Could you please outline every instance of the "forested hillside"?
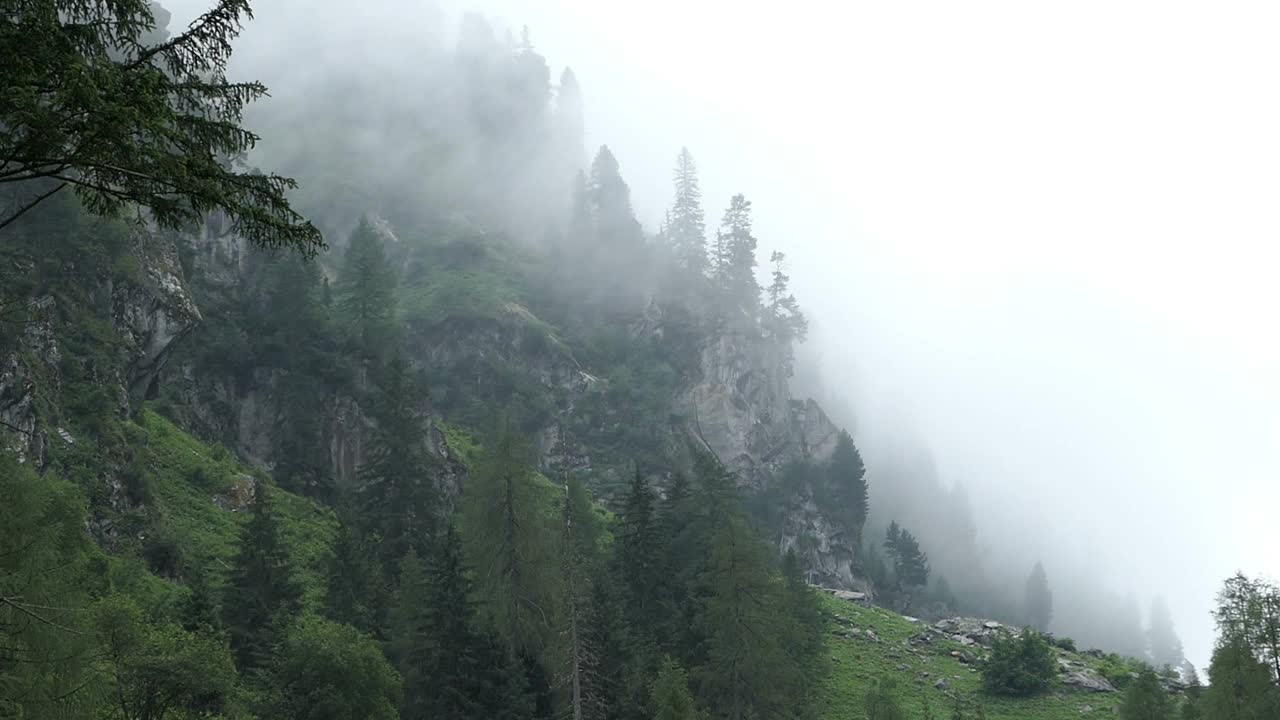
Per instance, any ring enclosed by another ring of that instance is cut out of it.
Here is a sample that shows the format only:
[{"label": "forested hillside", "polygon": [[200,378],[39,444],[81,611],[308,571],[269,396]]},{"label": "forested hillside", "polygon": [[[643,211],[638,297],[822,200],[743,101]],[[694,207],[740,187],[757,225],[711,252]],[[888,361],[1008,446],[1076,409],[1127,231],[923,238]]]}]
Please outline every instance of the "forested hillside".
[{"label": "forested hillside", "polygon": [[[0,124],[0,718],[518,718],[1059,717],[1126,710],[1148,700],[1217,718],[1274,717],[1276,590],[1240,579],[1224,604],[1223,645],[1202,704],[1169,621],[1122,618],[1107,636],[1120,655],[1078,654],[1070,638],[1053,638],[1051,578],[1037,564],[1018,598],[985,586],[973,529],[961,499],[900,495],[896,506],[871,507],[869,482],[898,483],[910,468],[865,468],[855,439],[790,387],[807,326],[781,251],[759,258],[749,198],[703,198],[693,153],[673,148],[671,206],[660,228],[645,229],[635,217],[623,168],[607,147],[585,148],[581,90],[569,69],[554,76],[528,35],[504,40],[484,18],[464,16],[454,44],[424,37],[410,92],[391,92],[359,73],[283,87],[264,103],[262,86],[227,81],[225,66],[247,2],[223,0],[184,33],[159,6],[126,2],[5,2],[0,37],[4,109]],[[961,613],[1001,619],[979,642],[946,622]]]}]

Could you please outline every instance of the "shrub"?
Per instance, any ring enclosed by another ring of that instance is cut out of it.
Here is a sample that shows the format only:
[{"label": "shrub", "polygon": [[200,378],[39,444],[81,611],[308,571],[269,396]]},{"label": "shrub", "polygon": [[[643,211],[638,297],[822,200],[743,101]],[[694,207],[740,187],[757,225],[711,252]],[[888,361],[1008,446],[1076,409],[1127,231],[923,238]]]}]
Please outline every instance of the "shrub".
[{"label": "shrub", "polygon": [[1069,637],[1063,637],[1054,639],[1054,645],[1062,650],[1072,652],[1077,652],[1077,647],[1073,639]]},{"label": "shrub", "polygon": [[891,678],[883,678],[873,683],[865,699],[866,706],[865,708],[867,720],[905,720],[906,717],[900,705],[896,692],[896,682]]},{"label": "shrub", "polygon": [[1028,628],[1017,638],[998,638],[994,643],[991,657],[983,667],[983,688],[987,693],[1019,697],[1026,697],[1046,691],[1057,673],[1057,666],[1052,648],[1047,637]]}]

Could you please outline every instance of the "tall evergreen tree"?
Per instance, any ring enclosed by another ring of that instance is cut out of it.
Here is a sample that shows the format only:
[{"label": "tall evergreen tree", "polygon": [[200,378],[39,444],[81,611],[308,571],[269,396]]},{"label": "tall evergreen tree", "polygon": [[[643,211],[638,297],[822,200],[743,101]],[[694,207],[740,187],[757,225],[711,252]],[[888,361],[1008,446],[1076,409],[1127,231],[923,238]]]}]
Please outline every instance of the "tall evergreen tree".
[{"label": "tall evergreen tree", "polygon": [[666,657],[652,685],[650,700],[653,720],[700,720],[703,716],[698,710],[689,689],[686,672],[672,659]]},{"label": "tall evergreen tree", "polygon": [[337,308],[358,345],[361,353],[366,359],[381,357],[388,347],[393,333],[392,319],[395,311],[395,295],[396,275],[387,256],[380,234],[368,218],[362,218],[350,236],[335,290]]},{"label": "tall evergreen tree", "polygon": [[1027,579],[1024,594],[1024,613],[1026,621],[1030,626],[1042,632],[1048,632],[1049,626],[1052,616],[1052,593],[1050,589],[1045,571],[1041,562],[1037,561]]},{"label": "tall evergreen tree", "polygon": [[786,713],[794,707],[801,684],[800,671],[788,656],[787,642],[793,639],[791,623],[783,616],[778,580],[771,575],[763,547],[741,514],[731,514],[718,523],[711,541],[704,582],[709,592],[699,621],[706,633],[706,659],[697,669],[707,706],[727,720],[743,720],[750,717],[770,717]]},{"label": "tall evergreen tree", "polygon": [[302,590],[293,575],[289,554],[285,546],[273,498],[274,489],[259,483],[250,518],[241,531],[237,553],[233,560],[223,603],[224,619],[237,665],[242,671],[263,669],[267,666],[288,622],[301,610]]},{"label": "tall evergreen tree", "polygon": [[599,241],[610,247],[626,247],[641,242],[642,234],[639,224],[635,219],[628,185],[621,176],[618,161],[607,146],[601,146],[591,165],[587,188],[587,197],[595,222],[595,228]]},{"label": "tall evergreen tree", "polygon": [[705,222],[696,165],[688,148],[682,148],[677,157],[674,173],[675,192],[673,205],[669,212],[664,234],[668,241],[679,266],[692,273],[703,274],[708,266]]},{"label": "tall evergreen tree", "polygon": [[445,529],[428,571],[412,553],[407,557],[397,615],[399,619],[396,646],[404,681],[402,717],[460,720],[482,717],[509,720],[528,717],[531,705],[523,687],[521,673],[514,660],[493,635],[477,629],[472,589],[463,560],[461,541],[452,524]]},{"label": "tall evergreen tree", "polygon": [[602,648],[598,644],[594,586],[600,563],[599,546],[602,529],[594,514],[590,495],[575,478],[568,478],[564,487],[565,496],[562,505],[561,577],[564,613],[563,650],[563,666],[573,720],[596,720],[609,716],[605,692],[600,674]]},{"label": "tall evergreen tree", "polygon": [[1173,707],[1169,698],[1161,686],[1155,672],[1149,668],[1144,668],[1126,690],[1120,709],[1121,720],[1169,720],[1173,715]]},{"label": "tall evergreen tree", "polygon": [[848,433],[841,429],[828,468],[828,484],[833,495],[835,512],[851,533],[854,544],[860,544],[861,533],[866,521],[869,505],[865,466],[859,452]]},{"label": "tall evergreen tree", "polygon": [[169,37],[158,20],[168,15],[155,3],[145,0],[52,0],[38,4],[10,3],[4,7],[5,22],[0,25],[0,57],[7,58],[0,80],[0,129],[0,193],[14,187],[21,194],[0,215],[0,229],[63,189],[73,190],[92,213],[114,216],[136,206],[148,208],[150,221],[172,230],[200,223],[213,211],[223,211],[235,224],[240,235],[256,245],[295,248],[311,254],[324,246],[319,231],[292,209],[285,193],[296,185],[292,179],[240,168],[226,159],[242,156],[259,138],[240,126],[244,107],[267,93],[261,82],[228,81],[225,69],[244,19],[253,15],[248,0],[220,0],[182,33]]},{"label": "tall evergreen tree", "polygon": [[420,381],[403,358],[397,356],[380,372],[370,414],[376,422],[366,460],[358,469],[360,485],[358,495],[368,536],[375,538],[378,555],[387,571],[393,570],[396,562],[411,549],[426,554],[435,525],[439,504],[434,474],[437,464],[426,445],[429,428],[422,413],[425,397]]},{"label": "tall evergreen tree", "polygon": [[808,330],[808,322],[800,309],[796,299],[789,289],[790,278],[785,272],[785,254],[774,250],[769,258],[772,266],[771,281],[766,291],[768,303],[766,309],[766,324],[772,335],[780,342],[789,344],[793,341],[804,341]]},{"label": "tall evergreen tree", "polygon": [[752,235],[751,202],[739,194],[732,197],[728,208],[725,212],[717,235],[712,258],[712,274],[729,308],[745,315],[747,319],[754,321],[758,315],[760,299],[760,289],[755,276],[757,239]]},{"label": "tall evergreen tree", "polygon": [[544,648],[558,610],[558,522],[545,509],[553,506],[548,494],[549,488],[537,482],[526,461],[529,450],[507,429],[498,436],[485,456],[476,466],[462,496],[464,540],[468,561],[476,569],[479,594],[487,599],[482,614],[489,623],[508,643],[515,654],[535,659],[540,649]]},{"label": "tall evergreen tree", "polygon": [[1148,649],[1151,660],[1157,667],[1169,666],[1176,667],[1182,664],[1184,660],[1182,644],[1175,631],[1168,605],[1162,597],[1156,597],[1151,604],[1147,634]]},{"label": "tall evergreen tree", "polygon": [[886,532],[885,549],[892,561],[892,569],[896,591],[900,599],[903,612],[910,608],[911,601],[910,589],[927,586],[930,570],[927,556],[920,548],[915,536],[892,521]]},{"label": "tall evergreen tree", "polygon": [[382,570],[372,561],[372,554],[365,543],[352,529],[349,523],[344,521],[338,527],[326,576],[325,615],[334,621],[352,626],[367,634],[378,636],[384,629],[386,602]]},{"label": "tall evergreen tree", "polygon": [[656,513],[654,494],[637,466],[627,493],[624,497],[619,518],[620,526],[618,541],[618,565],[619,577],[626,589],[625,595],[626,613],[633,626],[647,635],[655,632],[665,613],[661,605],[661,595],[664,585],[664,558],[665,550],[659,518]]}]

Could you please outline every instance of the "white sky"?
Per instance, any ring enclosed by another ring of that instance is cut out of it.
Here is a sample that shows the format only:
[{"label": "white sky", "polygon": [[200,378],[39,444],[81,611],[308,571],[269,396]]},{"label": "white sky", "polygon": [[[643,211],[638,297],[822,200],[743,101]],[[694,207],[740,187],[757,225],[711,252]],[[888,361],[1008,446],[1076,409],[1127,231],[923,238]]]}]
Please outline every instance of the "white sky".
[{"label": "white sky", "polygon": [[[688,144],[700,164],[710,226],[734,191],[753,199],[763,258],[774,247],[789,252],[796,292],[813,317],[829,384],[858,403],[860,431],[874,433],[880,419],[904,413],[929,443],[945,478],[965,481],[988,539],[1013,533],[1061,558],[1099,562],[1115,589],[1167,596],[1192,662],[1206,664],[1212,638],[1208,609],[1219,582],[1237,569],[1280,575],[1280,363],[1280,3],[1231,1],[923,2],[739,2],[570,0],[455,0],[530,29],[554,70],[572,65],[584,90],[591,144],[608,143],[618,157],[642,219],[652,229],[668,202],[670,169],[678,147]],[[415,1],[370,0],[357,12],[333,5],[331,30],[354,42],[411,43],[426,30],[413,21]],[[260,0],[257,14],[269,21],[273,4]],[[294,27],[323,22],[317,11]]]}]

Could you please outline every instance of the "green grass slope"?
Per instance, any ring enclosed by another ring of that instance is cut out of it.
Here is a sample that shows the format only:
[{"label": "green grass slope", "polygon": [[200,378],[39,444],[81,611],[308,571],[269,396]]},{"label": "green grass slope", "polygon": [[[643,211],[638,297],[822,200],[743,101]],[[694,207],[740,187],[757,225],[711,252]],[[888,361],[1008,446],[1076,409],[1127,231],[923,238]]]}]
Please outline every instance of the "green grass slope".
[{"label": "green grass slope", "polygon": [[193,572],[204,572],[215,587],[221,586],[237,548],[240,528],[246,522],[254,488],[270,488],[281,516],[285,543],[293,558],[292,565],[304,590],[304,603],[314,607],[323,599],[324,573],[337,523],[333,512],[305,498],[262,484],[261,473],[239,463],[227,449],[200,442],[155,412],[146,409],[137,419],[124,423],[124,435],[132,455],[131,472],[141,503],[138,508],[116,515],[118,524],[131,530],[122,550],[125,558],[137,552],[155,575],[145,583],[155,589],[157,582],[173,585],[166,575],[188,576]]},{"label": "green grass slope", "polygon": [[[964,645],[935,633],[932,642],[911,642],[929,626],[881,608],[870,608],[822,594],[822,602],[829,619],[828,646],[832,657],[831,670],[821,698],[821,718],[854,720],[865,717],[865,697],[874,680],[893,677],[902,708],[909,719],[924,718],[926,701],[934,718],[950,718],[958,697],[970,708],[964,717],[973,717],[973,705],[980,702],[989,720],[1057,720],[1114,717],[1123,692],[1088,692],[1064,685],[1061,673],[1048,693],[1034,698],[1005,698],[981,694],[979,662],[987,651],[976,645]],[[1055,649],[1060,660],[1078,669],[1111,679],[1121,686],[1136,668],[1114,656],[1104,657]],[[962,653],[976,662],[964,663],[952,653]],[[945,679],[945,690],[936,686]]]}]

